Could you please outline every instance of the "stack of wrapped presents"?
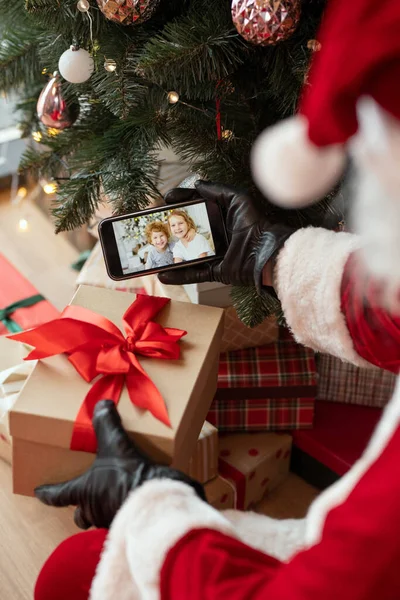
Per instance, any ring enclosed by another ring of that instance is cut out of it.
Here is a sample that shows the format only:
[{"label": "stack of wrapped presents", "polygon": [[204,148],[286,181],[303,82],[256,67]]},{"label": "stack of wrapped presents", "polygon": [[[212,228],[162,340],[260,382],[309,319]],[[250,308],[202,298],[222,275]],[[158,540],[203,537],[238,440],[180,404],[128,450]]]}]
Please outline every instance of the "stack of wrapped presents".
[{"label": "stack of wrapped presents", "polygon": [[[89,285],[80,285],[70,305],[61,315],[41,299],[46,314],[37,315],[38,304],[7,311],[7,318],[15,321],[18,327],[5,323],[3,333],[16,334],[18,339],[0,338],[3,343],[18,350],[12,365],[1,362],[2,430],[0,440],[9,449],[0,455],[13,464],[13,488],[15,493],[31,495],[37,485],[65,480],[81,474],[92,462],[96,449],[96,442],[90,419],[94,403],[106,394],[117,403],[125,427],[139,447],[155,460],[187,472],[204,484],[209,502],[219,509],[230,508],[248,509],[280,484],[289,472],[293,429],[312,427],[316,392],[316,371],[313,353],[295,343],[289,333],[270,319],[254,330],[243,327],[231,307],[222,308],[192,303],[183,289],[156,290],[158,295],[151,295],[147,278],[134,279],[121,291],[95,277]],[[38,292],[20,285],[13,297],[1,299],[3,308]],[[161,355],[151,339],[154,328],[167,340],[168,352]],[[108,351],[105,371],[99,366],[104,348]],[[122,368],[119,360],[125,351],[132,356]],[[33,348],[30,359],[21,366],[21,359]],[[135,295],[124,290],[137,289],[146,293]],[[93,259],[86,267],[92,269]]]},{"label": "stack of wrapped presents", "polygon": [[[76,295],[62,316],[1,256],[2,269],[7,271],[7,284],[0,292],[0,457],[12,463],[14,492],[31,496],[36,485],[64,480],[76,476],[89,466],[96,450],[96,442],[90,420],[94,402],[108,394],[117,404],[125,427],[141,449],[156,460],[187,472],[204,484],[209,502],[219,509],[231,508],[248,509],[283,482],[289,472],[292,444],[301,447],[302,441],[318,434],[318,413],[333,405],[338,415],[344,406],[380,411],[393,391],[394,377],[377,369],[360,369],[323,354],[315,358],[313,352],[297,344],[287,329],[278,326],[273,317],[254,329],[248,329],[238,319],[232,306],[226,306],[226,290],[208,285],[204,297],[212,306],[193,303],[193,298],[203,298],[201,287],[194,294],[179,286],[162,286],[155,276],[140,277],[118,286],[107,276],[99,249],[95,249],[79,277]],[[161,356],[148,333],[155,327],[167,337],[169,350]],[[110,346],[106,371],[94,366],[101,363],[100,354]],[[78,320],[76,348],[71,346],[71,321]],[[133,356],[124,367],[118,362],[121,350]],[[5,334],[20,335],[27,335],[18,341],[8,339]],[[87,357],[77,348],[88,343]],[[28,361],[22,362],[32,347],[36,348]]]}]

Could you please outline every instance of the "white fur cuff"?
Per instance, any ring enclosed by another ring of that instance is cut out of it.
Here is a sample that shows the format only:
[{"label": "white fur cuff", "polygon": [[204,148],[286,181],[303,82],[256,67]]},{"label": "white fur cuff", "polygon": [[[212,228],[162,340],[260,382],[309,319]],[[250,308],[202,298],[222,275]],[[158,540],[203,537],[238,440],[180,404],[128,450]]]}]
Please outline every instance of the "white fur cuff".
[{"label": "white fur cuff", "polygon": [[360,247],[360,241],[357,236],[347,233],[337,233],[319,228],[306,228],[298,231],[289,238],[278,256],[274,274],[275,289],[281,302],[286,320],[296,339],[300,343],[317,351],[333,355],[359,366],[371,366],[356,353],[341,310],[341,283],[345,265],[350,254]]},{"label": "white fur cuff", "polygon": [[217,511],[199,499],[192,488],[180,482],[169,480],[155,480],[146,483],[130,495],[113,522],[91,591],[90,600],[159,600],[159,574],[168,552],[185,534],[194,529],[203,528],[214,529],[230,535],[235,535],[233,526]]}]

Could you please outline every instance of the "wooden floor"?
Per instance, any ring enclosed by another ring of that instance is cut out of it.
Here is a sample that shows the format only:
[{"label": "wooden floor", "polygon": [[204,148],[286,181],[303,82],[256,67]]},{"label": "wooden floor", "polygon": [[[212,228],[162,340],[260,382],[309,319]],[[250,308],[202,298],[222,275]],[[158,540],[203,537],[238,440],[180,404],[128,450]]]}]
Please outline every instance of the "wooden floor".
[{"label": "wooden floor", "polygon": [[[59,542],[78,531],[72,520],[73,509],[53,509],[40,504],[37,500],[15,496],[11,493],[11,468],[0,460],[0,600],[32,600],[35,581],[40,568],[46,558]],[[54,235],[51,224],[33,205],[11,206],[6,194],[0,195],[0,250],[57,308],[62,309],[69,301],[75,289],[76,273],[69,268],[77,256],[77,251],[62,237]],[[300,517],[304,516],[310,503],[318,492],[295,475],[291,473],[286,482],[266,498],[256,507],[256,511],[278,518]],[[17,229],[20,218],[26,218],[29,223],[29,230],[22,232]]]}]

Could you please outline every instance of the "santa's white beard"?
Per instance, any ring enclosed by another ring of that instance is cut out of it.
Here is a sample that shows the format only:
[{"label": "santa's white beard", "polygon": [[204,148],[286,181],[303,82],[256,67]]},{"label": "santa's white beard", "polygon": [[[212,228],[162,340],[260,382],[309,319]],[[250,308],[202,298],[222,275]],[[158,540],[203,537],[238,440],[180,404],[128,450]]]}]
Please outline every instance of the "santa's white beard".
[{"label": "santa's white beard", "polygon": [[365,267],[377,281],[381,282],[382,292],[381,304],[395,312],[400,312],[399,292],[400,288],[400,122],[386,113],[371,98],[361,99],[358,105],[359,133],[354,138],[350,146],[356,169],[355,180],[353,184],[351,221],[352,229],[361,236],[363,243],[363,254]]}]

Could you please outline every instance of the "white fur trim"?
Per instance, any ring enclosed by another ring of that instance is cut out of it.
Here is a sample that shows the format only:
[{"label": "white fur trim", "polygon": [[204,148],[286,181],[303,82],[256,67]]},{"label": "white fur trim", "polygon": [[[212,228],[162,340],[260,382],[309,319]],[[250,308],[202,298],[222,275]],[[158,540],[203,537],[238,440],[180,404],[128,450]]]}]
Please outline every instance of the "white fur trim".
[{"label": "white fur trim", "polygon": [[130,495],[117,515],[110,530],[106,546],[100,561],[96,576],[93,582],[90,596],[90,600],[159,600],[159,576],[161,568],[169,550],[189,531],[200,528],[210,528],[235,536],[233,527],[223,515],[198,498],[192,488],[180,482],[169,480],[155,480],[146,483]]},{"label": "white fur trim", "polygon": [[240,540],[253,548],[261,551],[281,561],[287,561],[305,546],[305,519],[289,519],[281,520],[272,518],[252,512],[244,512],[233,510],[228,510],[223,512],[224,516],[234,525],[236,533]]},{"label": "white fur trim", "polygon": [[365,266],[381,283],[382,294],[381,301],[383,306],[398,313],[400,309],[398,295],[400,283],[400,171],[398,166],[400,159],[400,122],[388,114],[371,98],[362,98],[358,103],[359,132],[353,139],[350,147],[356,168],[356,175],[354,183],[354,196],[352,206],[353,227],[361,236],[365,245],[363,252]]},{"label": "white fur trim", "polygon": [[395,431],[400,426],[400,378],[398,378],[394,394],[390,402],[386,407],[379,423],[366,449],[361,457],[344,476],[320,495],[313,503],[306,518],[306,543],[309,547],[319,542],[321,538],[326,517],[331,510],[345,501],[363,476],[371,466],[379,457],[387,446]]},{"label": "white fur trim", "polygon": [[308,139],[308,121],[302,114],[285,120],[263,132],[255,142],[251,158],[253,175],[256,182],[271,201],[283,206],[297,208],[311,203],[323,196],[331,189],[339,178],[344,169],[345,163],[345,152],[343,146],[336,145],[320,148],[316,146]]},{"label": "white fur trim", "polygon": [[359,366],[372,366],[355,352],[340,306],[341,299],[340,290],[344,267],[349,255],[361,245],[358,237],[348,233],[337,233],[319,228],[306,228],[295,232],[286,242],[278,256],[274,273],[274,284],[283,309],[286,320],[298,342],[317,351],[333,355]]}]

